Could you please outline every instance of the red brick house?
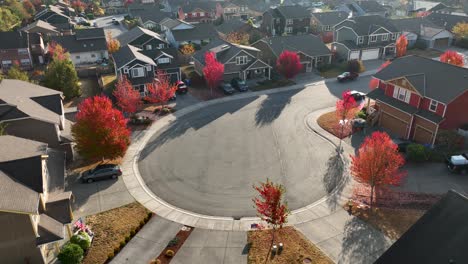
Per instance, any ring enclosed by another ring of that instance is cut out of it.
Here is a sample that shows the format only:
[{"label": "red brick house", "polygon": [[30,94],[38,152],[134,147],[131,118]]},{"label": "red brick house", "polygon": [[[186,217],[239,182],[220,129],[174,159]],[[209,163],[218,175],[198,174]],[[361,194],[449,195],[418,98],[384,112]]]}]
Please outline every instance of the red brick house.
[{"label": "red brick house", "polygon": [[187,4],[180,6],[180,7],[184,13],[185,17],[184,21],[191,22],[209,23],[212,22],[221,16],[223,12],[223,8],[219,2],[209,1],[205,1],[201,2],[188,2]]},{"label": "red brick house", "polygon": [[368,98],[375,100],[379,125],[397,136],[415,141],[420,143],[434,145],[438,133],[441,129],[448,130],[458,129],[461,125],[468,123],[468,69],[417,56],[407,56],[395,60],[388,66],[373,76],[379,80],[379,87],[367,94]]},{"label": "red brick house", "polygon": [[18,31],[10,31],[8,32],[0,32],[0,66],[3,71],[7,71],[12,66],[16,64],[25,70],[30,70],[36,64],[44,64],[44,57],[45,49],[43,39],[39,33],[29,33]]}]

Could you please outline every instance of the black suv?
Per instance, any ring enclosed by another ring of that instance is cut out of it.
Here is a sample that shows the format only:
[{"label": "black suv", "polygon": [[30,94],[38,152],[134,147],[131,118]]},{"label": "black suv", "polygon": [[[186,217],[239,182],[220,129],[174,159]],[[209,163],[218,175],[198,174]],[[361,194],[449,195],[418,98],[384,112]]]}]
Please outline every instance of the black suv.
[{"label": "black suv", "polygon": [[85,172],[81,175],[81,181],[84,183],[93,183],[91,182],[107,179],[115,179],[119,176],[123,174],[119,166],[115,164],[101,164],[103,165],[99,165],[93,169],[89,170]]},{"label": "black suv", "polygon": [[231,82],[232,87],[233,87],[240,91],[240,92],[244,92],[248,90],[248,87],[245,81],[239,78],[233,78]]}]

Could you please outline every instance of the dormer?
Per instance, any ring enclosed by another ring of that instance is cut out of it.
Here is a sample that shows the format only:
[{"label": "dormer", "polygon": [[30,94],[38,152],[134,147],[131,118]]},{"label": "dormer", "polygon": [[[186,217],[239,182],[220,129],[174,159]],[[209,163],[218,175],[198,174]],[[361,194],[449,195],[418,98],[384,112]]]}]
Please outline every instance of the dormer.
[{"label": "dormer", "polygon": [[170,64],[174,58],[174,57],[169,54],[165,53],[166,52],[161,52],[161,54],[153,60],[157,63],[155,64],[159,65]]}]

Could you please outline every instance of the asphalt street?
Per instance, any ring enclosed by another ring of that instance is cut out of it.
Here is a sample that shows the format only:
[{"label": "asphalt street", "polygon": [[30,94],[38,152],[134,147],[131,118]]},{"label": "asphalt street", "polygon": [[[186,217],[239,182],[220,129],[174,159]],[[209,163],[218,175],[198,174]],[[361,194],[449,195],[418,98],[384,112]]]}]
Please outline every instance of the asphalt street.
[{"label": "asphalt street", "polygon": [[[104,28],[105,32],[111,32],[113,37],[115,38],[116,37],[124,32],[128,31],[122,24],[125,14],[119,14],[117,15],[109,16],[97,18],[97,19],[90,21],[91,25],[95,25],[95,26],[100,28]],[[112,22],[112,18],[116,18],[115,19],[120,22],[119,25],[114,25]]]}]

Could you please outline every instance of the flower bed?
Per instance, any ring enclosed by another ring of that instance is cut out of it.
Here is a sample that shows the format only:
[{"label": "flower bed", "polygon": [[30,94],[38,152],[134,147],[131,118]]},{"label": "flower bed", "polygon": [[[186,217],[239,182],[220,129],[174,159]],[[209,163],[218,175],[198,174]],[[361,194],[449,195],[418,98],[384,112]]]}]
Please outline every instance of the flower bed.
[{"label": "flower bed", "polygon": [[183,226],[181,229],[174,238],[170,241],[166,247],[160,254],[160,255],[151,262],[153,264],[168,264],[176,254],[178,250],[182,247],[183,243],[187,240],[194,228],[192,227],[187,226]]}]

